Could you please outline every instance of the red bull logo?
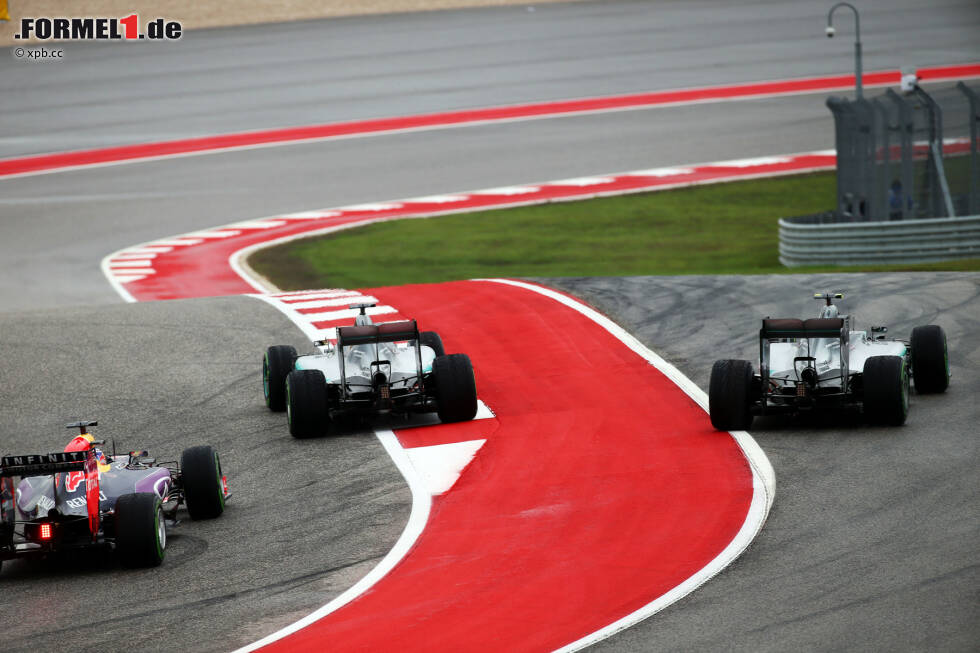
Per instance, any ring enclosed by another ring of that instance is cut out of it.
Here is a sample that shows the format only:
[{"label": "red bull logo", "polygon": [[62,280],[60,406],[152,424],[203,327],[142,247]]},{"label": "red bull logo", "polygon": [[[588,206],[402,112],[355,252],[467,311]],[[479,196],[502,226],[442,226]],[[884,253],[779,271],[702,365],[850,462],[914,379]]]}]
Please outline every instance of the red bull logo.
[{"label": "red bull logo", "polygon": [[65,490],[68,492],[74,492],[85,479],[85,471],[74,471],[72,472],[68,472],[65,476]]}]

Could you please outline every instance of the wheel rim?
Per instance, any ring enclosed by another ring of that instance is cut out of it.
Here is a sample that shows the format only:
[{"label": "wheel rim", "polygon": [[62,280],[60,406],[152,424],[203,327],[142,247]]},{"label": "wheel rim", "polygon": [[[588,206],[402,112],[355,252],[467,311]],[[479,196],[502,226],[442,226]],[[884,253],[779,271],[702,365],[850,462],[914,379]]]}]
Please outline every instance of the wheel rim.
[{"label": "wheel rim", "polygon": [[162,510],[159,506],[156,511],[157,543],[157,549],[158,557],[163,558],[163,553],[166,547],[166,538],[167,540],[165,522],[162,518]]},{"label": "wheel rim", "polygon": [[218,492],[219,503],[222,509],[224,508],[224,486],[222,479],[220,460],[218,453],[214,451],[214,460]]},{"label": "wheel rim", "polygon": [[263,360],[263,385],[264,397],[267,404],[270,402],[270,393],[269,370],[268,354],[267,353]]},{"label": "wheel rim", "polygon": [[292,424],[292,404],[290,394],[290,385],[287,380],[286,389],[286,403],[287,423],[291,428]]},{"label": "wheel rim", "polygon": [[909,406],[909,394],[910,382],[907,367],[903,362],[902,371],[902,382],[901,386],[902,390],[902,398],[901,396],[903,415],[908,413]]},{"label": "wheel rim", "polygon": [[950,374],[948,354],[948,348],[947,341],[944,334],[943,340],[944,362],[944,368],[947,381],[949,380]]}]

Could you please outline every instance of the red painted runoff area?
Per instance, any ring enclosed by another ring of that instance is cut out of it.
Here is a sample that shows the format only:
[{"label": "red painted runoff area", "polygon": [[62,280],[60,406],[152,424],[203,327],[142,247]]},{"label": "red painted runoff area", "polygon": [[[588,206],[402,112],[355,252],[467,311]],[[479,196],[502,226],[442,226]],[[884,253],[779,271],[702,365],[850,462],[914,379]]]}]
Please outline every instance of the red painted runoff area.
[{"label": "red painted runoff area", "polygon": [[[598,324],[563,304],[523,288],[491,282],[465,281],[364,290],[441,333],[448,352],[467,352],[473,361],[480,397],[496,411],[496,428],[479,431],[488,440],[448,494],[435,497],[428,524],[408,556],[366,593],[315,623],[264,647],[263,651],[542,651],[564,646],[640,609],[702,569],[733,540],[746,519],[753,494],[753,475],[742,451],[729,434],[713,430],[704,411],[676,385]],[[426,427],[398,433],[404,447],[470,440],[472,423]]]}]

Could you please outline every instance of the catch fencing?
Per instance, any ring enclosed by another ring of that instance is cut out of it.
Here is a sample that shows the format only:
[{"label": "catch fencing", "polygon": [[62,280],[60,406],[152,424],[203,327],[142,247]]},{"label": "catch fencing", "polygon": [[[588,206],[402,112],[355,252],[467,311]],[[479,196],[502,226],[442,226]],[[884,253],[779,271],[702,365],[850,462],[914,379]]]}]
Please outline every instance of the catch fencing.
[{"label": "catch fencing", "polygon": [[876,98],[851,100],[832,96],[826,101],[835,118],[838,194],[836,211],[840,219],[850,221],[945,217],[980,214],[980,169],[977,156],[980,109],[977,89],[960,82],[954,86],[927,92],[917,85],[911,93],[898,93],[892,88]]},{"label": "catch fencing", "polygon": [[780,220],[780,260],[787,266],[814,264],[850,264],[933,261],[980,256],[980,108],[980,88],[961,83],[927,92],[916,85],[911,92],[899,93],[891,89],[878,97],[852,100],[836,97],[827,98],[827,106],[834,115],[837,159],[837,208],[827,213]]}]

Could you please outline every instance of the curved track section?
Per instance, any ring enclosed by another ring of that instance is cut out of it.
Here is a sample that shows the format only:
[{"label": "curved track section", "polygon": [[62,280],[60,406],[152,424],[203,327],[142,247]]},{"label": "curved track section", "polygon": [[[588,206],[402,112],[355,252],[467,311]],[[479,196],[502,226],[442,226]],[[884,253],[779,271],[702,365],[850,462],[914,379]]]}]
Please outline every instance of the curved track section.
[{"label": "curved track section", "polygon": [[[480,281],[373,289],[365,292],[439,330],[449,351],[465,351],[473,360],[481,396],[497,413],[491,430],[485,421],[395,431],[403,447],[417,447],[486,438],[486,443],[449,492],[435,499],[429,522],[407,557],[365,595],[267,646],[268,650],[321,650],[327,641],[334,650],[381,650],[398,640],[401,650],[549,650],[573,643],[572,650],[595,640],[594,632],[624,628],[694,589],[744,550],[765,521],[774,488],[768,460],[744,433],[750,458],[733,438],[712,430],[702,407],[664,374],[670,367],[599,315],[566,296],[525,284]],[[687,391],[703,403],[703,394],[692,384]],[[649,366],[648,359],[655,359],[664,371]]]},{"label": "curved track section", "polygon": [[125,248],[104,258],[101,267],[107,279],[126,301],[145,301],[239,294],[255,289],[264,290],[268,284],[248,268],[246,257],[257,249],[298,238],[325,234],[382,221],[433,216],[508,207],[666,189],[827,169],[834,165],[835,155],[826,151],[645,170],[541,183],[300,212],[240,222],[156,240]]},{"label": "curved track section", "polygon": [[[334,601],[278,636],[258,642],[275,648],[317,650],[327,641],[352,650],[382,647],[394,640],[424,648],[437,641],[441,647],[577,648],[630,625],[684,596],[727,565],[746,548],[763,524],[771,504],[775,484],[769,462],[747,434],[739,434],[746,451],[710,429],[703,411],[704,394],[674,369],[607,320],[571,298],[520,283],[463,283],[365,290],[364,295],[381,302],[384,309],[410,315],[439,330],[449,347],[469,353],[478,372],[482,398],[498,409],[493,433],[483,421],[398,432],[402,445],[414,448],[488,439],[477,460],[499,472],[480,478],[469,472],[437,504],[421,537],[392,572],[357,586],[371,593],[350,603]],[[148,245],[145,260],[135,251],[113,259],[158,288],[192,288],[196,277],[234,280],[235,274],[206,248],[221,242],[222,251],[234,251],[245,224]],[[288,314],[302,313],[319,330],[330,325],[315,318],[351,312],[325,308],[345,299],[315,299],[307,310],[289,306]],[[580,583],[592,589],[590,601],[561,602],[570,563],[576,566]],[[525,442],[532,435],[539,446],[563,450],[559,463],[545,470],[525,463],[543,458]],[[205,253],[184,257],[193,266],[160,266],[155,258],[174,248]],[[290,225],[288,220],[268,220],[243,237],[261,242],[275,238],[274,228]],[[599,461],[587,476],[600,479],[601,491],[581,477],[583,457]],[[639,497],[654,498],[655,511],[634,511]],[[525,570],[519,583],[499,570],[510,565]],[[383,614],[384,627],[364,629],[361,623]],[[599,413],[602,417],[591,425],[585,413]],[[529,372],[556,369],[562,371],[539,376]],[[619,547],[598,545],[601,541],[619,541]],[[292,304],[311,295],[283,299]],[[656,403],[645,400],[652,388]],[[475,484],[467,494],[465,479]],[[505,635],[499,624],[511,624]]]},{"label": "curved track section", "polygon": [[[395,542],[408,518],[411,498],[400,475],[371,434],[345,433],[330,439],[298,443],[288,436],[281,418],[262,407],[257,353],[272,341],[304,346],[304,339],[280,313],[249,298],[225,298],[3,314],[0,338],[6,361],[0,372],[5,399],[0,409],[11,450],[56,449],[65,443],[63,423],[78,416],[103,419],[100,435],[165,456],[207,441],[221,451],[235,496],[224,516],[215,522],[186,523],[174,533],[167,563],[156,571],[126,571],[109,562],[92,566],[5,563],[1,577],[5,651],[28,651],[46,645],[85,649],[94,631],[152,649],[162,642],[187,651],[229,650],[289,624],[346,590],[378,563]],[[980,535],[974,471],[980,461],[974,426],[980,419],[972,390],[979,386],[980,284],[976,274],[929,273],[910,275],[813,275],[541,280],[586,298],[705,388],[712,360],[719,356],[753,356],[758,316],[779,313],[809,314],[814,308],[809,291],[834,287],[849,290],[848,308],[865,324],[885,323],[899,336],[920,323],[942,323],[949,335],[953,380],[944,396],[915,396],[908,424],[898,429],[849,424],[759,423],[753,431],[780,475],[780,496],[762,533],[734,565],[676,605],[592,648],[613,651],[676,649],[771,651],[811,647],[972,650],[979,616],[974,594],[979,581],[974,543]],[[118,618],[110,622],[90,610],[93,601]],[[296,516],[304,505],[318,506],[301,521]],[[38,617],[56,612],[57,622]]]},{"label": "curved track section", "polygon": [[950,389],[942,395],[914,395],[907,425],[899,428],[875,427],[829,417],[821,421],[757,420],[751,432],[770,458],[779,478],[779,498],[762,533],[735,565],[677,605],[593,648],[600,651],[682,650],[784,651],[789,650],[930,650],[967,651],[975,648],[980,612],[975,593],[980,581],[975,544],[980,536],[976,473],[980,460],[976,428],[980,414],[975,398],[980,382],[980,276],[976,273],[896,273],[882,274],[542,279],[588,300],[671,361],[701,387],[707,387],[712,362],[717,358],[756,358],[759,320],[766,315],[816,315],[812,291],[844,289],[847,296],[842,308],[858,318],[858,329],[885,323],[891,336],[906,337],[917,324],[941,324],[947,332],[952,376]]}]

